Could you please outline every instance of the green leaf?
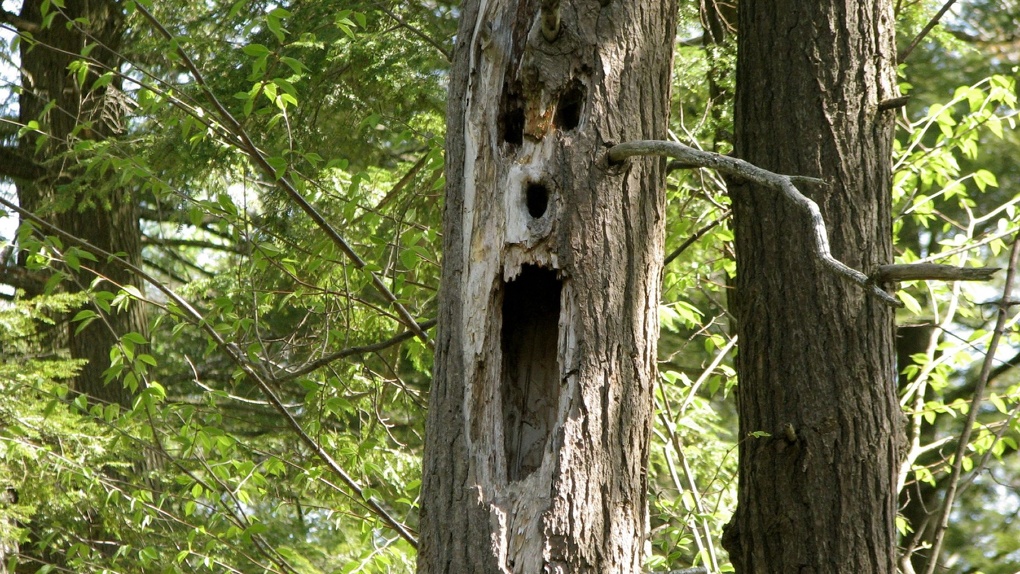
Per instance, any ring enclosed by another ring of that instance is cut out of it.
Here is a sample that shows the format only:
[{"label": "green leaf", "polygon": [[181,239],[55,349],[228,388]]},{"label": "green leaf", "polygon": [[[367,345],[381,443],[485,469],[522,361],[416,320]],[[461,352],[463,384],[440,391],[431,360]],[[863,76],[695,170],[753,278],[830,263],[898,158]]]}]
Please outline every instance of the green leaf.
[{"label": "green leaf", "polygon": [[148,344],[147,339],[142,335],[136,332],[129,332],[122,336],[121,339],[123,341],[128,341],[133,344],[138,345],[143,345]]},{"label": "green leaf", "polygon": [[917,315],[922,314],[922,307],[916,298],[905,290],[901,290],[897,292],[897,297],[903,302],[905,306],[912,314]]},{"label": "green leaf", "polygon": [[1007,414],[1007,404],[994,392],[990,394],[989,401],[1003,414]]},{"label": "green leaf", "polygon": [[985,169],[979,169],[974,172],[973,177],[976,184],[981,191],[985,191],[986,187],[990,186],[994,187],[998,187],[998,182],[996,176],[991,172]]},{"label": "green leaf", "polygon": [[266,46],[256,43],[245,45],[242,49],[245,54],[249,56],[256,57],[264,57],[271,53],[269,49]]}]

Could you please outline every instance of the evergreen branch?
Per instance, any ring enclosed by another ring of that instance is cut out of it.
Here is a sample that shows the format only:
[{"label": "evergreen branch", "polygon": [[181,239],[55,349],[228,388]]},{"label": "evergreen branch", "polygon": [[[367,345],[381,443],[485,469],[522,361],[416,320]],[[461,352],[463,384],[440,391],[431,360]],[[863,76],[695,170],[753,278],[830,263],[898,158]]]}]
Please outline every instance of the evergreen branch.
[{"label": "evergreen branch", "polygon": [[261,171],[294,201],[348,258],[355,268],[368,275],[374,287],[397,312],[402,322],[429,348],[435,348],[432,342],[410,313],[376,273],[367,268],[368,264],[356,252],[351,245],[304,197],[291,182],[286,173],[279,175],[240,123],[219,100],[213,92],[195,63],[182,47],[178,39],[141,4],[137,4],[136,8],[164,38],[176,45],[176,52],[196,83],[226,127],[240,142],[239,148],[252,160]]},{"label": "evergreen branch", "polygon": [[796,187],[796,183],[824,184],[823,180],[807,177],[776,174],[745,161],[715,153],[702,151],[676,142],[652,140],[640,140],[615,145],[607,151],[610,163],[617,163],[633,156],[657,156],[670,157],[681,161],[686,166],[712,168],[721,173],[746,180],[781,193],[788,199],[809,213],[814,231],[816,255],[831,271],[859,285],[884,302],[895,307],[901,307],[902,303],[875,283],[865,274],[846,265],[832,256],[823,219],[816,203],[802,194]]}]

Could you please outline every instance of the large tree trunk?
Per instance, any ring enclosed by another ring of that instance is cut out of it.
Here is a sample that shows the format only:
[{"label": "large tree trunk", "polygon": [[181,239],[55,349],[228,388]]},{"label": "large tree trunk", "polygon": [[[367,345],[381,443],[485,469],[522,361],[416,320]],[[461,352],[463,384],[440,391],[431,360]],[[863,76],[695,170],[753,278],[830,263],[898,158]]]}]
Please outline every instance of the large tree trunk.
[{"label": "large tree trunk", "polygon": [[604,149],[612,142],[665,136],[676,8],[674,2],[546,1],[546,19],[537,0],[467,1],[463,11],[451,81],[446,164],[447,190],[444,226],[444,257],[435,373],[427,425],[419,556],[419,572],[623,572],[639,572],[647,515],[645,497],[664,221],[662,159],[609,166]]},{"label": "large tree trunk", "polygon": [[[122,8],[110,0],[69,1],[56,15],[49,26],[33,31],[34,42],[21,41],[22,90],[19,101],[20,123],[39,121],[40,131],[46,134],[46,143],[38,149],[31,133],[20,141],[23,156],[32,158],[44,169],[34,181],[19,180],[17,189],[21,206],[43,217],[67,232],[109,252],[118,253],[137,266],[141,266],[141,248],[137,199],[130,191],[117,186],[113,177],[82,178],[83,171],[70,151],[81,140],[106,140],[121,132],[125,105],[119,79],[93,90],[93,82],[108,69],[119,69],[120,42],[124,29]],[[130,405],[132,393],[118,381],[105,385],[103,373],[110,365],[110,349],[126,332],[146,333],[147,327],[143,306],[134,302],[126,310],[109,313],[77,333],[77,325],[61,321],[67,331],[54,339],[56,344],[69,348],[71,357],[87,361],[75,381],[75,391],[88,395],[91,401]],[[97,262],[82,260],[83,270],[64,286],[75,291],[88,287],[97,276],[105,278],[96,289],[117,292],[123,284],[142,288],[141,280],[119,266],[102,258]],[[81,86],[69,66],[87,44],[99,44],[88,55],[94,63]],[[42,0],[24,0],[20,16],[23,21],[37,25],[43,21]]]},{"label": "large tree trunk", "polygon": [[[741,435],[738,509],[723,538],[738,573],[894,573],[897,452],[902,417],[896,399],[892,312],[882,302],[823,268],[814,256],[812,234],[806,214],[773,192],[745,184],[732,187],[736,220],[739,405]],[[740,158],[778,173],[820,177],[830,185],[801,189],[821,207],[836,258],[866,272],[891,261],[890,168],[893,113],[877,109],[880,101],[895,96],[892,10],[889,2],[771,0],[740,3],[735,124],[736,153]],[[755,431],[771,432],[771,437],[748,436]]]}]

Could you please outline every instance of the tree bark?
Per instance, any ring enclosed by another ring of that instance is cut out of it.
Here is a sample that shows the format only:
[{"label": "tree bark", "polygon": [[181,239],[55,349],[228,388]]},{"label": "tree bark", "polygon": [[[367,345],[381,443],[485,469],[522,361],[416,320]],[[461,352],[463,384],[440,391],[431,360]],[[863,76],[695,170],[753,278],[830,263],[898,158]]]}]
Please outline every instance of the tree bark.
[{"label": "tree bark", "polygon": [[[32,133],[19,140],[23,155],[31,157],[44,168],[41,176],[32,181],[18,181],[19,205],[43,217],[68,232],[111,253],[120,253],[130,262],[141,267],[141,250],[138,200],[131,191],[115,184],[113,177],[85,177],[72,152],[76,143],[83,140],[103,141],[122,132],[124,97],[118,80],[92,90],[93,82],[106,70],[119,68],[121,57],[118,52],[124,30],[123,14],[117,3],[110,0],[70,2],[58,12],[49,26],[43,27],[42,0],[25,0],[20,15],[21,21],[38,25],[32,41],[21,41],[22,91],[19,100],[19,118],[22,124],[37,120],[47,140],[38,150]],[[77,324],[59,321],[68,330],[53,340],[67,347],[72,357],[88,361],[77,376],[74,388],[96,402],[130,405],[132,393],[118,381],[105,384],[103,374],[110,365],[110,349],[125,332],[148,333],[143,305],[134,302],[125,310],[109,313],[76,334]],[[104,278],[96,289],[117,292],[121,286],[131,285],[143,291],[141,280],[115,264],[102,260],[95,262],[82,260],[83,270],[64,286],[72,291],[87,288],[97,276]],[[81,85],[69,67],[87,43],[99,45],[88,54],[93,64]]]},{"label": "tree bark", "polygon": [[665,136],[676,7],[674,2],[493,0],[465,3],[452,71],[448,117],[443,267],[435,372],[426,431],[419,556],[419,572],[639,572],[647,517],[645,494],[665,211],[662,191],[664,160],[656,158],[609,165],[604,149],[613,142]]},{"label": "tree bark", "polygon": [[[801,211],[773,193],[737,182],[731,188],[736,223],[739,408],[741,439],[738,508],[723,537],[737,573],[895,573],[896,478],[902,414],[897,404],[892,312],[880,300],[826,271],[813,257],[809,221]],[[866,273],[891,260],[890,163],[893,114],[877,108],[880,101],[896,96],[892,9],[889,2],[771,0],[740,2],[735,129],[736,156],[773,172],[822,178],[829,186],[803,186],[802,190],[817,202],[828,225],[834,257]],[[759,430],[772,436],[751,436]]]}]

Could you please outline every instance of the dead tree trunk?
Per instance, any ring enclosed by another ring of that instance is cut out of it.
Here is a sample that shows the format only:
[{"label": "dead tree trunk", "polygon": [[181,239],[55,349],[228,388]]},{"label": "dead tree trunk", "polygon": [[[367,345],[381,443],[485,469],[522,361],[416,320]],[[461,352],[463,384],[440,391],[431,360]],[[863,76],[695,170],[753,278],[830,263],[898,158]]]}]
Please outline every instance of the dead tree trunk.
[{"label": "dead tree trunk", "polygon": [[[789,202],[746,183],[731,187],[736,221],[739,408],[741,434],[738,509],[723,538],[738,573],[894,573],[897,451],[902,416],[897,401],[891,309],[877,298],[826,271],[810,254],[812,241],[808,218]],[[892,10],[889,2],[771,0],[740,2],[734,146],[738,157],[774,172],[824,178],[828,186],[805,185],[800,189],[817,202],[828,227],[834,257],[867,274],[891,260],[890,163],[893,113],[879,110],[879,102],[895,96]]]},{"label": "dead tree trunk", "polygon": [[604,150],[614,142],[665,137],[676,8],[674,2],[490,0],[465,3],[451,79],[447,143],[444,257],[435,373],[427,426],[419,556],[419,572],[639,572],[647,516],[645,497],[664,221],[662,159],[610,166]]}]

